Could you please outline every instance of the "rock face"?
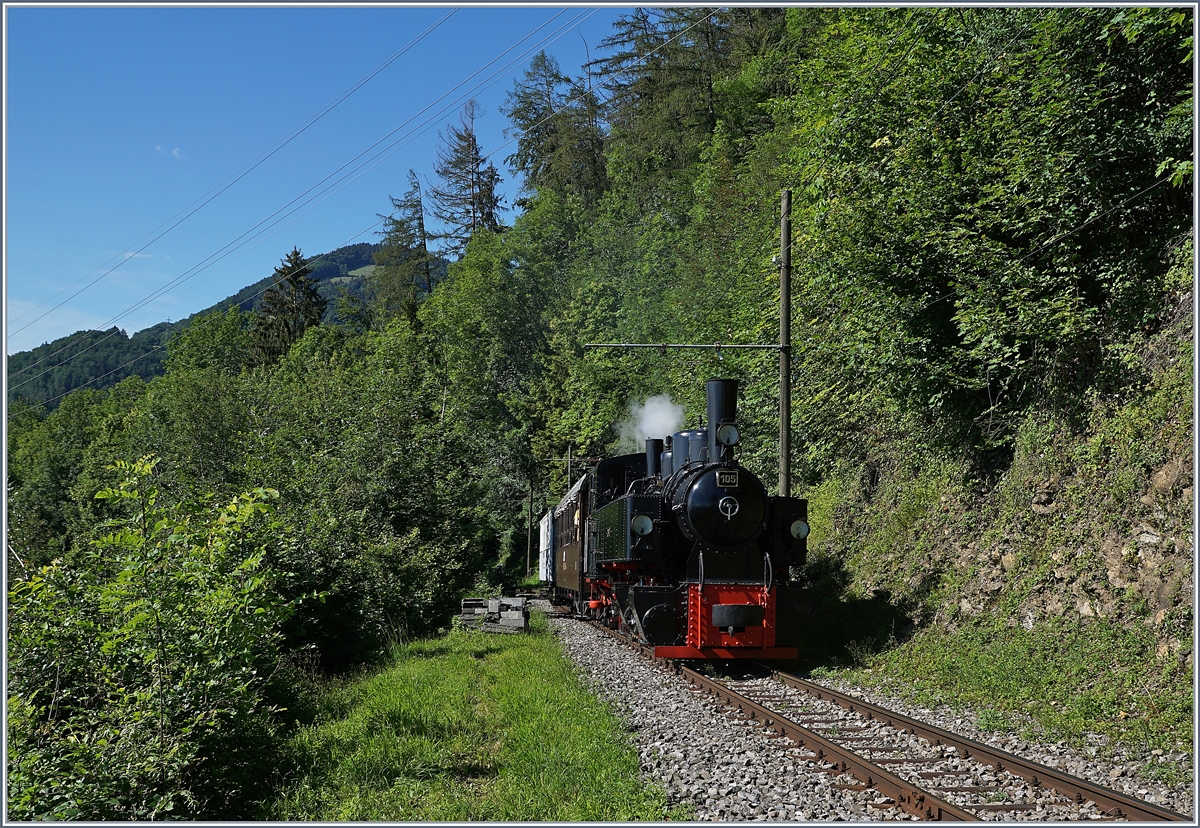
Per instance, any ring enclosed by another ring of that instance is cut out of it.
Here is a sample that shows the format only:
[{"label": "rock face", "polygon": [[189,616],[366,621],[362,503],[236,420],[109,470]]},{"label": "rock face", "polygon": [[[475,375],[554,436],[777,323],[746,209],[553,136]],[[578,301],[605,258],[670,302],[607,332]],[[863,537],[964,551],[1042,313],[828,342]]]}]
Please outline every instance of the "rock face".
[{"label": "rock face", "polygon": [[[962,587],[959,609],[968,616],[993,610],[996,596],[1023,578],[1027,570],[1050,562],[1049,570],[1018,612],[1018,617],[1044,618],[1073,613],[1086,618],[1110,618],[1117,612],[1116,595],[1133,593],[1146,601],[1151,617],[1162,619],[1173,609],[1188,603],[1193,591],[1193,543],[1190,515],[1192,511],[1192,457],[1180,457],[1166,463],[1144,481],[1146,494],[1128,505],[1123,516],[1092,516],[1099,526],[1108,525],[1101,536],[1086,536],[1087,526],[1064,526],[1054,521],[1055,512],[1075,514],[1086,510],[1085,495],[1069,480],[1055,500],[1046,492],[1036,494],[1030,509],[1037,516],[1023,522],[994,545],[987,542],[960,551],[962,563],[977,565],[977,574]],[[1038,559],[1038,529],[1065,535],[1061,544],[1049,550],[1049,562]],[[1020,546],[1029,550],[1022,557]]]},{"label": "rock face", "polygon": [[947,630],[994,620],[1030,630],[1106,620],[1136,632],[1152,630],[1161,651],[1173,654],[1182,669],[1189,663],[1194,586],[1194,459],[1192,417],[1192,295],[1190,287],[1165,301],[1156,329],[1130,357],[1144,373],[1130,388],[1094,396],[1073,419],[1064,414],[1030,413],[1017,428],[1010,456],[986,471],[921,444],[887,440],[836,480],[809,493],[814,528],[809,555],[838,576],[826,587],[865,596],[883,590],[922,628],[932,624]]},{"label": "rock face", "polygon": [[1028,629],[1044,621],[1083,619],[1111,619],[1124,623],[1146,623],[1159,635],[1160,651],[1177,653],[1182,663],[1191,656],[1183,643],[1179,622],[1192,611],[1194,540],[1191,527],[1193,464],[1191,456],[1179,456],[1146,473],[1140,484],[1141,496],[1124,502],[1118,513],[1106,513],[1091,504],[1096,487],[1081,479],[1057,477],[1034,487],[1028,513],[1002,531],[964,541],[951,540],[939,557],[974,572],[963,583],[957,599],[938,613],[935,621],[953,627],[953,614],[964,617],[993,614],[1009,592],[1018,590],[1027,595],[1007,622]]}]

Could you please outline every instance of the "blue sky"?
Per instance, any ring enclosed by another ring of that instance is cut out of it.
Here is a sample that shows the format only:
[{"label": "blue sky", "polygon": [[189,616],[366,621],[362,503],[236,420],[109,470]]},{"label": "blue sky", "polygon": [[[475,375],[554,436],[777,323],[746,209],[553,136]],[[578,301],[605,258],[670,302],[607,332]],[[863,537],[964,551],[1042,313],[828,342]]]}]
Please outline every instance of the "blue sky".
[{"label": "blue sky", "polygon": [[[542,42],[567,74],[580,74],[587,46],[593,59],[623,7],[464,7],[280,151],[145,250],[133,255],[153,232],[254,160],[451,11],[453,7],[283,8],[6,8],[5,267],[7,353],[22,351],[84,328],[120,327],[131,333],[159,322],[187,317],[267,275],[294,244],[310,256],[350,243],[377,240],[375,221],[405,189],[408,168],[432,179],[439,130],[457,121],[463,98],[474,97],[484,114],[475,122],[481,145],[500,168],[509,205],[519,185],[502,160],[513,151],[499,106]],[[394,152],[298,217],[286,220],[150,302],[143,301],[229,244],[430,105],[434,106],[379,146],[402,139]],[[120,262],[119,267],[66,304],[50,309]],[[499,61],[438,103],[440,98],[497,57]],[[485,79],[517,58],[492,81]]]}]

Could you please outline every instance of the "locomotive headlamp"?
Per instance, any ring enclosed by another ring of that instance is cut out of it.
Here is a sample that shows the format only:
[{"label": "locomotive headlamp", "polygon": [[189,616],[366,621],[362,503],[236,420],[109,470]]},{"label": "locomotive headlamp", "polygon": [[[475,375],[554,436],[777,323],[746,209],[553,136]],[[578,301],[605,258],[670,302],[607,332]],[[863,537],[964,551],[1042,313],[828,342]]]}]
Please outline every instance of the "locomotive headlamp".
[{"label": "locomotive headlamp", "polygon": [[740,436],[738,429],[733,423],[727,423],[720,426],[717,432],[717,441],[724,446],[732,446],[738,443]]},{"label": "locomotive headlamp", "polygon": [[644,537],[650,533],[653,529],[653,521],[648,515],[642,514],[638,514],[631,520],[630,527],[634,534]]},{"label": "locomotive headlamp", "polygon": [[795,520],[790,527],[790,533],[792,537],[798,540],[802,540],[808,536],[810,527],[804,520]]}]

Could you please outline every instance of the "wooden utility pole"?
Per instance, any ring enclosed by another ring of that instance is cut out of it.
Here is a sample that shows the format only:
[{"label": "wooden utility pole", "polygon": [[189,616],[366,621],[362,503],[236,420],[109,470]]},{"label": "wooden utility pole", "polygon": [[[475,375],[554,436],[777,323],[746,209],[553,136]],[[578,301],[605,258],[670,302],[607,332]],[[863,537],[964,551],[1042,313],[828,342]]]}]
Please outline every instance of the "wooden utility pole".
[{"label": "wooden utility pole", "polygon": [[526,578],[528,579],[531,575],[530,565],[531,561],[532,536],[534,487],[532,476],[529,483],[528,519],[527,524],[527,546],[526,569]]},{"label": "wooden utility pole", "polygon": [[[781,216],[780,298],[780,336],[778,345],[700,344],[638,343],[586,343],[583,348],[653,348],[661,350],[665,356],[667,349],[703,349],[712,348],[719,357],[722,349],[779,350],[780,420],[779,495],[790,496],[790,399],[791,395],[790,372],[791,336],[790,327],[791,235],[791,191],[785,189],[782,193]],[[568,455],[568,471],[570,468],[570,449]]]},{"label": "wooden utility pole", "polygon": [[780,378],[780,423],[779,496],[790,496],[790,354],[791,348],[790,325],[791,236],[791,190],[783,190],[781,202],[780,311],[780,343],[779,356]]}]

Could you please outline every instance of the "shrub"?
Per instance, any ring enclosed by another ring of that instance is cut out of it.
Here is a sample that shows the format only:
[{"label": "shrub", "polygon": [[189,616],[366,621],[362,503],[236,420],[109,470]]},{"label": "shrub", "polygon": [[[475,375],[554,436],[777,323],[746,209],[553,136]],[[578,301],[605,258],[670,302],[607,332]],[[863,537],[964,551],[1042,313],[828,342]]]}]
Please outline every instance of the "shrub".
[{"label": "shrub", "polygon": [[109,533],[94,542],[77,566],[68,568],[57,560],[9,592],[9,819],[145,819],[230,814],[247,794],[271,732],[271,710],[260,693],[276,658],[279,628],[291,608],[273,595],[274,574],[263,562],[265,548],[253,545],[254,529],[268,513],[273,491],[261,488],[238,496],[219,508],[197,504],[168,508],[159,503],[157,490],[147,485],[156,461],[115,464],[127,477],[95,497],[112,502],[125,516],[106,522]]}]

